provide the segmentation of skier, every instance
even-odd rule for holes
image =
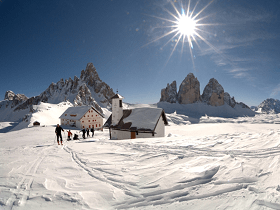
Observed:
[[[92,136],[93,138],[94,134],[94,128],[91,128]]]
[[[86,129],[87,135],[88,138],[89,136],[89,128]]]
[[[57,124],[55,131],[57,137],[57,141],[58,145],[60,145],[59,142],[59,138],[60,136],[61,144],[62,145],[63,145],[62,142],[63,141],[62,138],[61,131],[65,132],[64,131],[63,128],[58,125],[60,124]]]
[[[68,132],[67,130],[68,136],[67,140],[69,140],[67,141],[71,140],[71,138],[72,134],[70,130]]]
[[[84,129],[83,128],[80,132],[84,133],[82,135],[83,139],[85,139],[86,130]]]

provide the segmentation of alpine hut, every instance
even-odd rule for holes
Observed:
[[[123,110],[122,102],[123,98],[121,95],[117,94],[112,97],[112,113],[103,126],[109,128],[110,135],[110,139],[127,139],[144,138],[161,137],[165,137],[165,125],[168,125],[167,119],[164,110],[160,108],[143,108],[127,109]]]
[[[103,120],[104,116],[97,110],[94,107],[90,106],[79,106],[75,107],[70,107],[59,117],[60,119],[60,124],[63,125],[67,125],[75,127],[82,129],[84,128],[88,128],[101,129],[103,125]]]

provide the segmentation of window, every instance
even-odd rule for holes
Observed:
[[[101,127],[100,123],[99,126],[100,127]]]
[[[64,115],[67,116],[67,114]]]
[[[93,118],[93,115],[92,116]]]
[[[97,128],[97,123],[96,126]]]
[[[87,121],[90,122],[90,120]]]
[[[122,107],[122,100],[119,100],[119,107]]]
[[[91,128],[91,125],[89,125],[89,128]]]
[[[81,122],[84,123],[84,121]]]

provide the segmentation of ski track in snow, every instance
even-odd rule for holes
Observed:
[[[49,148],[45,148],[42,152],[44,154],[42,154],[33,161],[29,163],[28,164],[28,168],[26,172],[22,175],[21,174],[22,178],[19,182],[14,189],[11,190],[12,194],[7,201],[6,204],[7,209],[13,209],[14,206],[24,206],[29,197],[33,181],[36,173],[41,163],[47,155],[46,156],[44,151],[49,150]]]

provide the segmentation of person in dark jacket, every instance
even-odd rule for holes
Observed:
[[[59,142],[59,136],[60,138],[61,145],[63,145],[62,142],[63,141],[62,138],[61,131],[65,132],[64,131],[63,128],[58,125],[60,124],[57,124],[55,131],[57,137],[57,141],[58,145],[60,145]]]
[[[88,138],[89,136],[89,128],[86,129],[87,135]]]
[[[92,136],[93,138],[94,134],[94,128],[91,128]]]
[[[82,135],[83,139],[85,139],[86,130],[84,129],[83,128],[80,132],[84,133]]]

